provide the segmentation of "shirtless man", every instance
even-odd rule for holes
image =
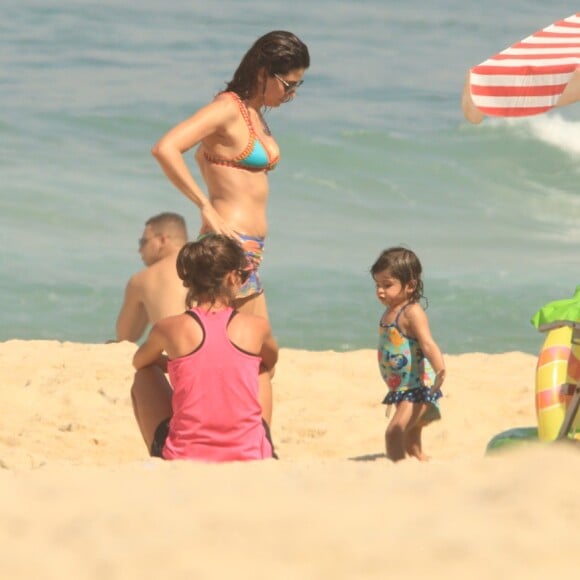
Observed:
[[[187,292],[177,274],[176,267],[176,259],[180,249],[188,241],[187,229],[184,219],[181,215],[167,212],[152,217],[146,222],[143,234],[139,241],[139,252],[146,267],[132,276],[126,286],[124,300],[116,322],[116,333],[117,341],[125,340],[135,342],[139,340],[149,324],[153,324],[162,318],[182,313],[185,309],[185,300]]]

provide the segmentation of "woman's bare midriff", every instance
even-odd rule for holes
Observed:
[[[243,169],[209,163],[199,155],[195,156],[207,187],[209,199],[213,207],[229,226],[237,232],[256,237],[265,237],[268,229],[266,211],[268,196],[268,181],[267,174],[262,171],[256,172]],[[202,234],[205,228],[202,224]]]

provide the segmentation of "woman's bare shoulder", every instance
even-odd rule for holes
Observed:
[[[235,94],[230,92],[222,92],[217,94],[208,106],[212,106],[218,108],[228,111],[239,112],[240,105],[239,100]]]
[[[227,91],[223,91],[215,95],[215,96],[212,102],[220,102],[233,103],[235,106],[238,99],[236,93],[231,92]]]
[[[231,97],[231,93],[218,93],[213,100],[199,110],[192,118],[196,120],[208,120],[213,119],[213,122],[218,125],[226,125],[237,119],[240,115],[239,104]]]
[[[184,313],[179,313],[181,314],[172,315],[161,319],[155,323],[154,328],[157,328],[162,334],[168,335],[181,329],[190,324],[192,318],[188,315]]]

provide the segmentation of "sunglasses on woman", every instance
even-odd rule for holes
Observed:
[[[295,81],[287,81],[274,72],[273,76],[277,79],[283,84],[284,88],[284,94],[288,94],[296,90],[303,84],[303,80]]]

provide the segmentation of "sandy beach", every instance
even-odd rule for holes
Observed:
[[[424,447],[433,458],[428,464],[410,460],[395,465],[384,459],[384,389],[372,350],[343,353],[282,350],[274,382],[273,436],[281,461],[211,465],[149,459],[134,420],[129,395],[133,372],[130,362],[135,346],[128,343],[102,345],[16,340],[0,343],[0,401],[4,412],[0,425],[0,568],[3,578],[76,578],[80,579],[217,578],[335,579],[358,578],[547,578],[561,573],[573,578],[579,571],[580,452],[571,444],[533,445],[488,457],[484,447],[495,434],[514,427],[535,425],[534,394],[535,356],[516,352],[494,355],[476,353],[446,357],[448,373],[442,404],[443,420],[424,431]]]

